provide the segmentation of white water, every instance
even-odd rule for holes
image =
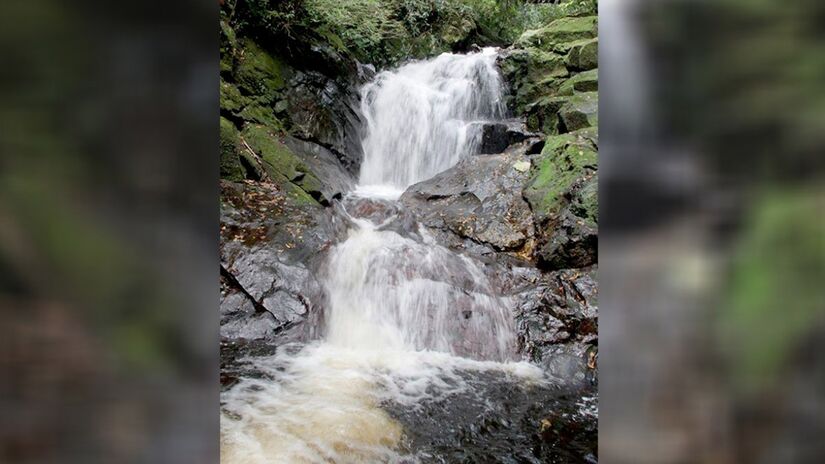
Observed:
[[[361,167],[360,185],[385,185],[400,191],[415,183],[429,178],[455,165],[462,157],[473,153],[479,142],[479,134],[471,122],[481,120],[501,119],[505,112],[502,94],[502,82],[495,65],[496,49],[486,48],[482,52],[467,55],[443,54],[433,60],[412,62],[393,71],[384,71],[361,90],[361,109],[366,121],[366,135],[363,141],[364,157]]]
[[[273,357],[252,359],[255,369],[269,378],[245,379],[222,395],[221,460],[226,463],[335,463],[416,462],[415,456],[402,448],[403,427],[380,407],[388,401],[414,410],[423,401],[441,400],[471,389],[459,373],[466,371],[494,371],[519,383],[544,382],[541,370],[530,364],[513,362],[515,337],[509,299],[496,294],[480,263],[440,246],[422,229],[423,244],[367,220],[355,218],[346,239],[331,250],[323,278],[328,299],[324,340],[305,346],[297,354],[283,348]],[[443,171],[473,151],[476,139],[468,134],[468,123],[474,119],[502,117],[500,83],[493,50],[469,55],[443,55],[432,60],[409,64],[394,72],[383,72],[363,90],[367,129],[360,185],[353,195],[383,201],[395,200],[407,186]]]

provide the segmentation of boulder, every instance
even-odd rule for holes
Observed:
[[[564,56],[534,48],[513,48],[502,53],[498,63],[503,77],[509,88],[509,98],[508,107],[512,108],[516,114],[523,114],[526,108],[540,98],[554,95],[560,85],[570,74],[564,62]]]
[[[270,339],[286,329],[309,320],[304,336],[314,336],[315,318],[320,318],[323,301],[322,289],[314,273],[323,260],[324,253],[333,243],[337,231],[324,215],[320,214],[323,210],[317,203],[308,203],[297,200],[279,188],[276,184],[246,181],[241,183],[221,181],[221,207],[220,250],[222,289],[220,312],[223,338]]]
[[[562,83],[557,93],[560,95],[572,96],[575,92],[598,92],[598,72],[597,68],[592,70],[576,74]]]
[[[568,68],[575,71],[587,71],[598,67],[598,38],[584,40],[573,43],[566,57],[565,63]]]
[[[480,124],[481,139],[478,154],[495,154],[504,152],[507,148],[511,146],[532,138],[539,138],[540,135],[527,131],[523,121],[519,120],[511,120],[507,121],[478,123]]]
[[[598,92],[587,92],[585,93],[578,93],[565,98],[565,102],[559,110],[558,132],[561,133],[571,132],[588,127],[593,127],[598,125]]]
[[[529,178],[529,169],[516,169],[531,162],[525,153],[526,147],[522,147],[500,154],[465,158],[452,168],[426,181],[411,186],[401,197],[401,202],[412,211],[425,226],[445,231],[499,251],[516,252],[526,246],[534,234],[531,211],[521,194],[522,186]]]
[[[544,27],[538,29],[525,31],[516,42],[517,46],[523,48],[533,47],[548,51],[552,51],[558,44],[571,42],[584,39],[591,39],[598,36],[597,16],[586,16],[584,17],[564,17],[556,20]]]
[[[534,255],[539,264],[548,269],[563,269],[589,266],[597,261],[596,255],[598,231],[597,154],[596,147],[587,132],[549,136],[540,157],[536,160],[532,175],[524,191],[524,197],[530,205],[537,224],[536,233],[538,245],[534,251]]]

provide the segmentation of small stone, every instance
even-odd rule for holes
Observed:
[[[532,164],[528,161],[517,161],[513,166],[514,169],[519,172],[526,172],[530,169],[531,165]]]

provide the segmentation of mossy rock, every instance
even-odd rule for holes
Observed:
[[[527,107],[541,98],[554,95],[563,81],[570,75],[562,56],[533,48],[512,50],[499,63],[502,74],[510,87],[513,100],[512,106],[517,113],[524,113]]]
[[[531,131],[538,131],[550,135],[559,133],[559,111],[566,102],[568,97],[551,97],[542,97],[527,105],[524,110],[527,128]]]
[[[220,107],[221,111],[229,114],[236,115],[248,104],[250,103],[251,99],[242,95],[236,85],[234,85],[221,79],[220,82]]]
[[[220,20],[220,27],[221,31],[220,38],[220,75],[230,75],[233,69],[234,53],[237,46],[237,39],[234,31],[228,24],[227,20]]]
[[[321,182],[299,157],[292,152],[280,138],[281,134],[271,128],[255,124],[247,124],[241,133],[241,137],[258,156],[263,163],[262,167],[272,181],[281,187],[291,196],[300,201],[316,202],[317,198],[321,198]]]
[[[219,148],[220,146],[220,178],[235,181],[239,181],[245,179],[245,172],[241,163],[239,155],[240,149],[240,141],[238,131],[232,122],[223,117],[220,117]]]
[[[597,92],[587,92],[585,93],[577,93],[571,96],[565,97],[559,97],[567,99],[559,110],[558,123],[558,133],[578,131],[577,130],[598,125],[598,96]]]
[[[238,115],[243,120],[253,123],[267,126],[271,129],[278,131],[283,131],[283,123],[276,117],[272,108],[263,106],[258,103],[252,103],[244,108]]]
[[[535,47],[548,51],[552,51],[558,44],[572,42],[584,39],[591,39],[597,37],[598,33],[598,25],[597,16],[588,16],[584,17],[566,17],[555,20],[548,25],[544,27],[537,29],[525,31],[519,38],[516,43],[517,46],[523,48]]]
[[[261,48],[251,40],[244,40],[243,49],[238,55],[238,62],[235,76],[240,90],[247,95],[251,95],[274,98],[278,92],[285,87],[286,80],[285,76],[286,70],[285,66]]]
[[[574,95],[574,92],[594,92],[598,91],[598,72],[597,68],[592,70],[577,74],[563,82],[558,90],[558,95],[569,96]]]
[[[598,157],[596,148],[591,139],[592,134],[583,131],[548,137],[544,148],[536,163],[530,179],[523,193],[532,210],[538,226],[536,230],[538,243],[533,256],[542,267],[553,269],[575,268],[589,266],[596,262],[596,252],[598,236],[598,178],[597,169]]]
[[[570,133],[548,137],[540,156],[534,163],[534,170],[525,190],[524,194],[538,220],[542,222],[559,214],[569,201],[570,194],[577,186],[581,186],[594,175],[598,164],[597,150],[587,135],[579,133]],[[581,217],[588,217],[596,221],[596,200],[593,196],[580,200],[579,208],[584,210]]]
[[[525,109],[527,128],[533,131],[538,131],[548,134],[561,134],[575,131],[589,127],[594,127],[598,125],[598,92],[586,92],[566,95],[543,97],[528,105]]]
[[[598,67],[598,38],[576,42],[570,49],[565,60],[566,66],[572,70],[581,71],[585,71],[594,69]]]

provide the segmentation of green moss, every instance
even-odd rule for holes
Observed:
[[[558,90],[558,95],[569,96],[573,95],[576,92],[594,92],[598,90],[598,69],[583,72],[575,75],[562,83]]]
[[[575,70],[590,70],[598,67],[598,38],[576,42],[571,46],[566,58],[565,63],[568,68]]]
[[[259,155],[261,159],[267,166],[267,171],[274,176],[282,176],[288,180],[291,181],[306,171],[301,160],[297,158],[280,139],[280,133],[276,132],[271,129],[264,126],[253,124],[249,124],[244,127],[241,135],[248,145]]]
[[[316,203],[315,198],[320,198],[321,182],[299,157],[292,152],[280,139],[280,133],[264,126],[252,124],[247,124],[240,136],[260,158],[270,179],[296,200]]]
[[[237,69],[235,76],[240,90],[246,94],[270,98],[274,98],[279,90],[283,89],[285,85],[284,67],[280,62],[262,49],[252,41],[247,39],[243,43],[243,50],[239,53]]]
[[[558,128],[559,132],[572,132],[584,128],[598,125],[598,94],[595,92],[588,92],[584,93],[577,93],[571,96],[563,97],[559,97],[566,100],[563,106],[559,109],[558,122]]]
[[[577,134],[565,134],[549,137],[539,159],[534,163],[535,167],[524,193],[536,216],[542,221],[557,214],[567,203],[566,195],[573,198],[579,213],[591,222],[595,222],[597,215],[597,186],[586,186],[593,182],[598,161],[595,147],[585,138]],[[571,195],[572,190],[577,190],[580,195]]]
[[[222,111],[227,112],[234,115],[241,111],[251,100],[247,97],[243,96],[235,85],[229,83],[221,79],[220,82],[220,107]]]
[[[241,118],[246,121],[267,126],[274,131],[283,131],[283,124],[275,115],[272,108],[263,106],[259,103],[253,102],[244,108],[238,115]]]
[[[533,47],[540,48],[547,51],[552,51],[559,43],[571,42],[583,39],[589,39],[597,36],[597,16],[588,16],[586,17],[567,17],[558,19],[546,26],[539,29],[525,31],[519,38],[515,45],[524,48]]]
[[[234,125],[227,119],[220,117],[219,148],[220,146],[220,178],[234,181],[239,181],[244,179],[244,171],[239,158],[240,142],[238,132]]]

